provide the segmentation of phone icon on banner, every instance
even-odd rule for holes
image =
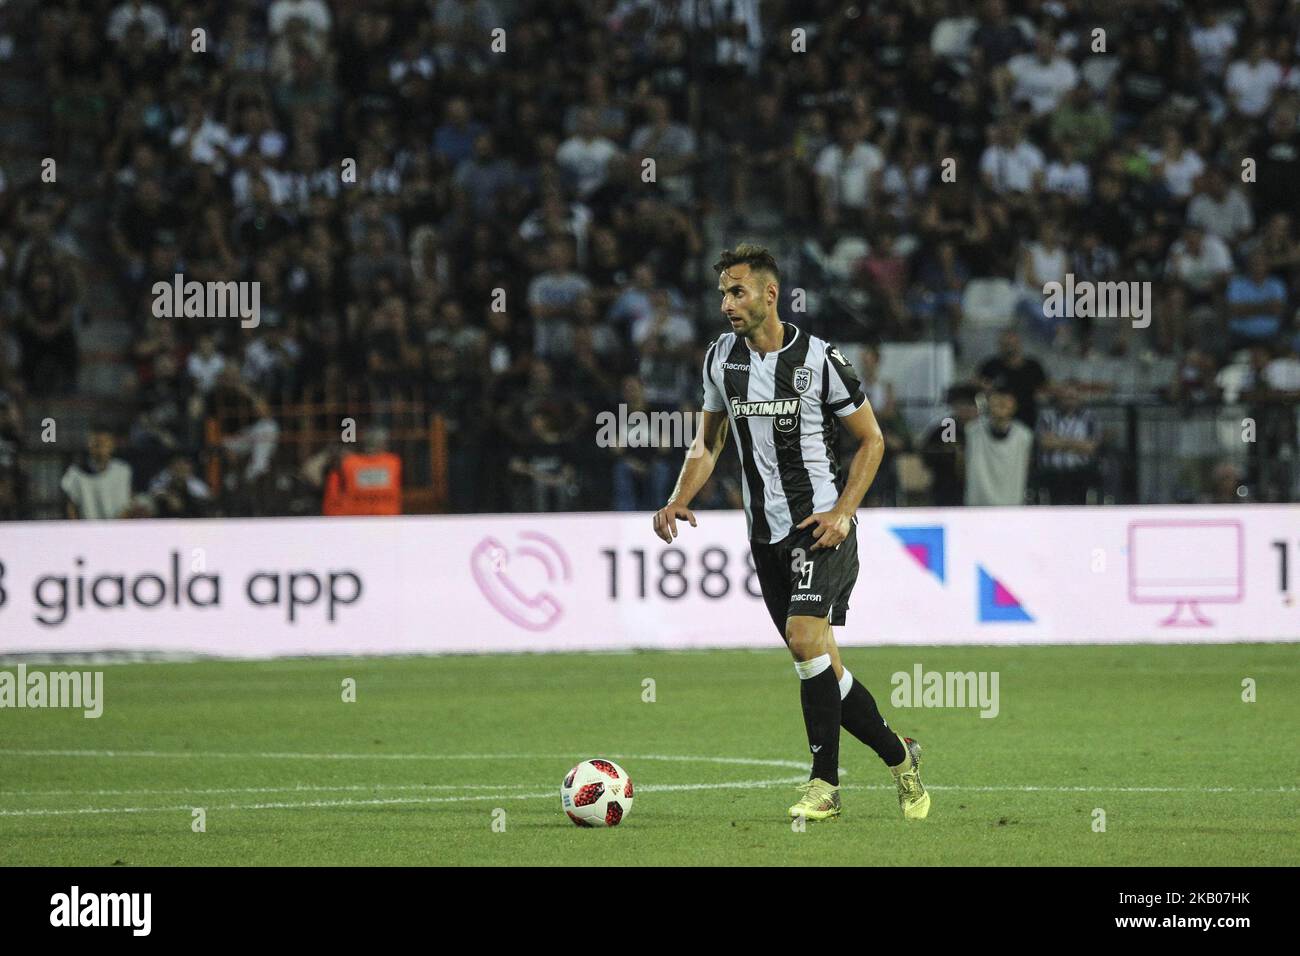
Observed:
[[[518,626],[534,631],[543,631],[552,627],[563,614],[563,607],[549,589],[539,584],[542,577],[547,586],[567,582],[571,579],[571,569],[567,557],[554,540],[542,534],[527,531],[518,534],[523,543],[510,550],[494,537],[487,536],[475,546],[470,559],[471,570],[479,589],[496,610]]]

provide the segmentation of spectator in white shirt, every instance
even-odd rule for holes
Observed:
[[[278,446],[279,426],[272,415],[269,404],[259,397],[254,403],[255,420],[236,434],[222,439],[222,445],[228,456],[233,459],[247,458],[243,476],[246,481],[254,481],[269,471]]]
[[[720,67],[738,67],[751,76],[757,76],[762,59],[763,38],[762,19],[759,0],[706,0],[700,5],[707,8],[708,32],[716,37],[713,61]]]
[[[1078,82],[1078,70],[1070,60],[1056,52],[1054,37],[1049,31],[1041,31],[1037,36],[1035,53],[1015,55],[1007,63],[1005,68],[1012,83],[1011,98],[1014,103],[1028,103],[1035,117],[1041,117],[1055,110],[1063,98]]]
[[[288,145],[288,138],[271,124],[271,115],[260,102],[254,101],[245,104],[240,113],[239,132],[229,137],[226,146],[227,153],[233,157],[241,157],[251,150],[268,159],[277,160],[285,155]]]
[[[259,151],[252,151],[245,158],[243,166],[230,179],[231,197],[236,207],[242,208],[255,204],[259,186],[265,186],[265,196],[275,207],[289,204],[293,198],[293,177],[267,164]]]
[[[115,43],[120,43],[125,37],[131,27],[138,24],[144,28],[147,40],[150,46],[165,41],[168,25],[165,15],[159,7],[141,0],[128,0],[116,7],[109,16],[107,28],[107,37]]]
[[[1195,21],[1189,30],[1189,40],[1198,57],[1202,73],[1214,76],[1222,76],[1227,63],[1227,59],[1237,42],[1237,30],[1212,4],[1206,4],[1197,12]]]
[[[1049,218],[1039,221],[1037,240],[1024,243],[1019,254],[1016,275],[1020,297],[1018,310],[1045,341],[1055,344],[1066,334],[1073,310],[1068,303],[1064,314],[1056,316],[1047,315],[1044,306],[1046,287],[1049,283],[1063,283],[1070,266],[1070,257],[1057,223]]]
[[[638,161],[648,158],[655,159],[657,179],[670,199],[677,202],[688,202],[692,197],[689,170],[696,157],[696,141],[694,133],[685,125],[672,120],[667,100],[662,97],[652,97],[647,104],[648,122],[637,129],[631,138],[630,151]]]
[[[174,127],[170,136],[170,145],[174,148],[187,150],[189,159],[195,163],[211,166],[219,174],[225,174],[227,164],[227,150],[230,139],[228,129],[209,114],[207,102],[202,94],[194,93],[189,96],[185,110],[185,122]]]
[[[1170,277],[1184,284],[1198,301],[1204,302],[1225,284],[1233,269],[1233,261],[1227,246],[1219,237],[1207,233],[1200,227],[1189,223],[1184,229],[1182,237],[1171,246],[1165,270]]]
[[[965,430],[965,505],[970,506],[1018,506],[1024,503],[1029,469],[1034,443],[1034,432],[1015,417],[1016,399],[1010,392],[994,391],[988,398],[988,415],[967,424]]]
[[[69,466],[60,483],[66,498],[66,515],[72,519],[103,519],[128,517],[132,503],[132,469],[127,463],[113,457],[115,442],[112,432],[105,428],[94,428],[89,436],[85,460]]]
[[[576,312],[579,300],[592,294],[592,283],[583,275],[573,270],[573,258],[570,244],[563,240],[554,240],[548,248],[548,269],[531,280],[526,293],[528,305],[534,320],[534,336],[536,349],[543,354],[560,347],[556,342],[563,342],[568,334],[566,328]]]
[[[578,114],[576,133],[562,142],[556,152],[556,161],[572,182],[580,199],[586,199],[604,185],[608,177],[610,164],[620,153],[615,143],[598,134],[597,118],[591,110],[585,109]]]
[[[1292,401],[1300,399],[1300,355],[1297,352],[1295,340],[1283,341],[1279,343],[1277,355],[1264,367],[1263,379],[1269,389],[1275,392],[1286,393],[1286,397]]]
[[[819,202],[824,223],[835,225],[843,212],[867,210],[879,193],[881,176],[885,165],[884,157],[880,150],[862,137],[859,122],[846,118],[837,125],[837,140],[822,150],[814,165]]]
[[[329,32],[331,24],[331,17],[329,9],[324,0],[274,0],[268,11],[268,23],[271,33],[277,35],[283,32],[292,18],[301,19],[315,32],[324,34]]]
[[[1181,132],[1175,125],[1166,127],[1162,140],[1162,144],[1159,150],[1148,149],[1147,154],[1170,194],[1177,200],[1185,200],[1191,196],[1196,179],[1205,171],[1205,163],[1194,149],[1185,145]]]
[[[1044,186],[1047,192],[1062,194],[1072,203],[1079,204],[1086,202],[1091,197],[1091,181],[1088,166],[1076,158],[1074,144],[1069,140],[1062,140],[1057,148],[1058,155],[1046,166]]]
[[[1240,189],[1228,187],[1226,178],[1220,170],[1212,169],[1203,177],[1202,187],[1189,202],[1187,210],[1187,221],[1201,227],[1206,231],[1230,243],[1246,238],[1254,231],[1255,224],[1251,206]]]
[[[291,375],[301,353],[301,348],[293,337],[286,334],[281,326],[267,324],[260,330],[260,334],[245,348],[242,372],[245,379],[256,387],[271,390],[283,384],[286,377]]]
[[[993,141],[983,152],[980,162],[980,171],[987,187],[1000,195],[1011,193],[1027,193],[1036,191],[1041,185],[1046,165],[1043,155],[1037,147],[1023,138],[1014,123],[1004,122],[995,127]]]
[[[226,358],[216,349],[215,338],[210,334],[202,334],[198,340],[197,347],[187,358],[186,370],[196,392],[205,397],[215,385],[221,372],[226,367]]]
[[[1280,65],[1267,57],[1267,40],[1261,37],[1252,42],[1247,58],[1233,62],[1227,72],[1225,88],[1237,112],[1248,118],[1257,119],[1269,110],[1275,91],[1282,85],[1284,73]]]
[[[634,320],[631,330],[631,341],[639,348],[654,336],[661,344],[676,350],[688,349],[695,340],[695,328],[688,315],[674,307],[668,289],[658,288],[650,294],[651,311]]]
[[[932,177],[932,165],[910,145],[904,143],[898,151],[896,161],[886,166],[881,183],[884,194],[888,197],[889,213],[904,221],[909,221],[917,210],[921,207],[930,188]]]

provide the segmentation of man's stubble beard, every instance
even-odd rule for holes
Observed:
[[[765,322],[767,315],[766,307],[756,314],[746,312],[744,315],[746,322],[738,331],[739,336],[747,339],[752,338],[754,332],[758,330]]]

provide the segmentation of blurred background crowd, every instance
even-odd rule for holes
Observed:
[[[350,446],[338,436],[347,418],[375,469],[397,459],[405,485],[440,489],[422,504],[451,511],[654,509],[667,497],[682,449],[604,448],[594,439],[602,410],[697,411],[703,347],[722,330],[711,264],[720,249],[745,238],[769,245],[783,267],[783,317],[833,340],[856,360],[891,449],[871,500],[891,505],[1296,500],[1296,400],[1300,392],[1300,4],[1293,0],[802,0],[12,0],[0,7],[0,518],[319,513]],[[187,280],[260,282],[260,320],[156,317],[152,285],[180,274]],[[1150,283],[1149,326],[1129,317],[1046,316],[1043,286],[1074,280]],[[733,452],[697,505],[739,503]]]

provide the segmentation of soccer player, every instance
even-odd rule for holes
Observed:
[[[711,475],[729,430],[734,430],[743,473],[743,497],[755,568],[767,609],[793,657],[812,760],[810,779],[789,814],[811,820],[838,816],[842,807],[837,779],[841,725],[875,752],[893,772],[904,819],[924,819],[931,801],[920,780],[920,746],[894,732],[883,718],[872,695],[842,664],[832,627],[843,626],[859,568],[855,512],[882,462],[883,436],[852,366],[835,347],[778,317],[779,271],[773,256],[761,246],[745,243],[723,253],[716,265],[722,312],[732,328],[708,347],[703,368],[703,411],[701,423],[669,501],[653,516],[654,530],[667,543],[675,539],[679,519],[697,525],[690,503]],[[834,450],[836,418],[861,442],[844,481]]]

